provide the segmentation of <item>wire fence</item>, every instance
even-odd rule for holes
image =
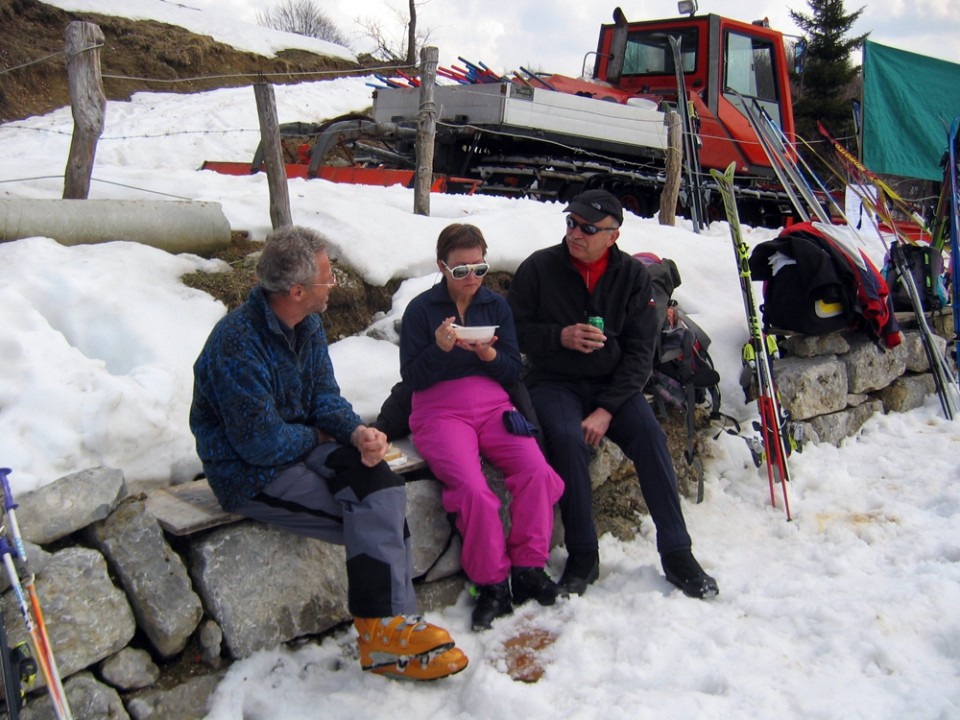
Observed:
[[[258,82],[281,78],[296,80],[358,76],[370,76],[382,81],[381,73],[395,73],[418,69],[418,66],[400,65],[385,65],[381,66],[323,70],[216,74],[174,78],[162,78],[105,73],[101,77],[105,80],[134,83],[148,87],[152,85],[166,86],[184,84],[213,83],[248,79]],[[192,135],[260,134],[259,126],[213,130],[205,129],[183,129],[160,133],[130,133],[102,136],[99,142],[123,142],[132,140]],[[599,162],[614,163],[646,172],[658,170],[660,166],[652,161],[634,162],[558,141],[549,141],[545,143],[579,158],[589,157]],[[14,130],[35,133],[48,133],[67,136],[72,133],[65,130],[38,127],[13,121],[0,124],[0,130]],[[58,51],[15,66],[0,69],[0,76],[46,62],[64,55],[66,51]],[[500,135],[522,139],[526,136],[506,131],[458,123],[457,127],[472,128],[479,135]],[[697,134],[700,140],[715,140],[755,147],[760,147],[759,141],[745,141],[723,136],[708,135],[701,132]],[[798,138],[798,142],[817,154],[816,148],[828,146],[825,140]],[[648,120],[640,118],[637,122],[662,125],[662,117],[652,117]],[[40,178],[19,178],[15,179],[1,179],[0,183],[21,182]],[[702,181],[711,183],[712,179],[706,171],[701,173]],[[101,48],[102,43],[84,48],[81,53]],[[460,85],[461,92],[470,93],[469,86]],[[599,123],[604,116],[599,113],[594,113]],[[454,126],[439,120],[438,125]],[[150,192],[165,193],[138,188]],[[309,138],[311,133],[302,133]]]

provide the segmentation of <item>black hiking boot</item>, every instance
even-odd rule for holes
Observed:
[[[514,604],[520,605],[530,599],[534,599],[541,605],[546,606],[553,605],[558,597],[568,595],[565,591],[547,575],[544,569],[531,567],[514,567],[511,572],[511,581]]]
[[[599,555],[597,550],[591,551],[579,551],[570,553],[559,583],[569,594],[583,595],[588,585],[596,581],[599,575]]]
[[[488,585],[482,585],[476,586],[478,593],[475,607],[472,614],[472,630],[477,631],[491,629],[493,620],[502,616],[512,614],[513,610],[509,582],[505,580],[500,583]]]
[[[689,550],[680,550],[661,556],[662,566],[668,581],[682,590],[684,594],[690,597],[701,599],[707,599],[717,596],[719,592],[717,582],[703,570]]]

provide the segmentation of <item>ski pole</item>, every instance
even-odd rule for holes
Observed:
[[[29,634],[33,640],[33,650],[42,671],[58,717],[62,720],[72,720],[72,715],[50,642],[35,584],[35,576],[30,572],[25,548],[16,515],[17,504],[14,500],[9,480],[10,468],[0,468],[0,481],[4,495],[4,508],[14,546],[10,546],[6,536],[0,537],[0,550]],[[21,560],[25,572],[26,584],[22,586],[13,559],[14,555]],[[29,598],[29,607],[23,593],[25,589]]]
[[[33,617],[25,596],[23,587],[13,561],[15,552],[5,535],[0,538],[0,552],[22,617],[33,647],[33,651],[45,680],[58,720],[71,720],[72,716],[66,704],[66,699],[52,683],[52,670],[49,664],[49,657],[46,651],[46,644]]]
[[[787,522],[792,519],[787,486],[790,479],[787,458],[786,439],[783,432],[785,421],[773,376],[767,338],[763,332],[752,289],[752,278],[749,263],[749,249],[743,238],[734,191],[734,171],[737,164],[731,163],[723,174],[714,169],[710,171],[720,190],[727,218],[737,263],[743,303],[756,365],[756,373],[758,385],[757,406],[760,419],[760,429],[767,469],[771,503],[776,508],[775,484],[780,483]]]

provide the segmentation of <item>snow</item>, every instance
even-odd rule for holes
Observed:
[[[271,57],[286,49],[298,49],[355,62],[357,57],[348,49],[324,40],[274,30],[237,19],[236,14],[229,12],[227,8],[202,9],[187,2],[176,2],[170,0],[81,0],[43,0],[44,4],[53,6],[68,12],[98,14],[128,18],[132,20],[151,20],[182,27],[196,34],[209,36],[236,49]],[[258,12],[268,9],[264,6]]]
[[[791,458],[793,522],[770,504],[765,476],[753,466],[743,440],[722,434],[706,459],[705,502],[683,504],[699,561],[720,582],[720,597],[708,602],[687,599],[663,579],[649,522],[631,543],[603,537],[601,578],[586,594],[551,607],[525,606],[482,635],[470,632],[468,596],[429,618],[449,628],[472,662],[463,674],[433,684],[400,683],[361,673],[355,659],[352,630],[298,647],[268,649],[231,666],[212,701],[208,720],[287,718],[362,718],[384,710],[397,717],[491,718],[902,718],[940,720],[960,717],[960,486],[956,462],[960,424],[944,420],[934,397],[921,408],[904,414],[875,417],[841,447],[809,446]],[[192,477],[199,469],[187,423],[193,362],[210,328],[224,312],[224,306],[178,281],[184,273],[223,266],[188,254],[174,256],[128,241],[67,248],[43,237],[0,243],[0,464],[9,467],[16,494],[93,465],[118,466],[131,484],[163,484]],[[270,227],[266,178],[224,176],[197,170],[203,160],[249,160],[258,141],[255,102],[250,88],[184,95],[140,93],[127,103],[109,102],[90,195],[95,198],[183,198],[220,202],[232,226],[263,240]],[[388,333],[408,300],[436,280],[433,251],[438,232],[451,221],[475,223],[486,234],[493,270],[512,271],[532,250],[558,242],[564,232],[562,207],[525,200],[433,195],[430,218],[412,214],[412,191],[292,180],[290,192],[294,221],[318,228],[333,240],[338,257],[376,284],[403,277],[392,310],[373,324]],[[676,260],[684,281],[675,296],[714,341],[711,351],[722,377],[723,410],[747,424],[757,416],[736,385],[746,327],[728,225],[716,222],[697,236],[683,219],[675,229],[631,216],[625,220],[620,245],[629,252],[650,251]],[[58,198],[63,190],[60,169],[65,166],[72,124],[68,109],[0,126],[0,198]],[[339,383],[362,415],[371,419],[399,375],[397,345],[362,334],[331,346]],[[363,78],[275,87],[281,122],[329,118],[370,103]],[[547,673],[537,685],[514,682],[503,671],[503,643],[521,624],[554,630],[559,640],[543,653]],[[772,230],[745,229],[751,245],[774,236]],[[561,547],[551,556],[550,571],[561,571],[565,555]]]

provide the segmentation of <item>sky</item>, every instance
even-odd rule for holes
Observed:
[[[527,605],[486,633],[471,633],[469,596],[428,618],[448,628],[472,662],[461,675],[431,684],[394,682],[359,671],[352,629],[301,646],[269,648],[230,666],[210,705],[207,720],[294,720],[368,717],[386,711],[395,717],[616,719],[949,720],[960,717],[960,474],[956,465],[960,421],[944,421],[935,398],[909,413],[875,417],[839,448],[812,445],[790,458],[792,523],[770,503],[765,475],[753,466],[744,440],[724,434],[706,446],[704,503],[682,502],[697,557],[721,586],[714,601],[689,600],[663,578],[649,522],[629,543],[602,537],[600,579],[583,595],[547,609]],[[186,272],[223,266],[190,254],[170,255],[128,239],[72,248],[43,237],[0,243],[0,464],[8,468],[16,495],[96,464],[119,467],[132,485],[150,486],[191,478],[199,468],[187,424],[193,361],[224,306],[178,280]],[[334,242],[334,255],[376,284],[405,278],[389,311],[364,332],[331,345],[339,385],[364,417],[373,417],[399,373],[394,321],[411,298],[435,282],[435,238],[450,221],[480,226],[490,246],[488,259],[494,270],[512,271],[532,250],[559,242],[564,228],[562,207],[519,199],[432,195],[430,217],[413,215],[413,191],[291,180],[293,221],[320,229]],[[249,160],[258,141],[255,100],[249,87],[185,95],[140,93],[127,102],[109,102],[93,174],[91,198],[219,201],[232,227],[263,240],[270,228],[266,177],[230,177],[197,170],[204,159]],[[710,350],[721,376],[723,410],[748,426],[757,414],[738,389],[740,347],[748,337],[728,224],[715,222],[699,235],[682,219],[674,229],[628,215],[619,242],[627,252],[650,251],[676,260],[683,279],[674,296],[714,340]],[[57,198],[62,194],[63,177],[53,177],[66,163],[73,124],[68,108],[0,126],[0,198]],[[370,89],[356,78],[275,87],[280,121],[299,119],[303,107],[331,117],[368,104]],[[524,628],[552,630],[559,639],[541,655],[547,672],[537,684],[515,683],[504,671],[504,641]],[[772,238],[775,230],[745,228],[748,245]],[[547,570],[558,575],[566,558],[563,547],[554,549]],[[878,261],[876,245],[864,248]]]
[[[521,67],[574,76],[581,75],[586,54],[595,51],[600,24],[610,23],[616,3],[576,0],[519,0],[495,3],[488,0],[427,0],[417,9],[419,27],[430,30],[430,43],[438,47],[441,65],[458,64],[458,55],[472,62],[481,61],[497,71],[512,71]],[[843,4],[848,14],[862,7],[864,12],[851,30],[852,34],[872,33],[871,40],[897,48],[960,63],[960,5],[946,0],[872,0],[863,3],[849,0]],[[315,3],[330,17],[350,41],[354,52],[369,51],[372,47],[362,27],[371,19],[379,21],[384,29],[396,27],[396,35],[388,34],[398,46],[405,30],[397,19],[397,9],[406,17],[406,0],[319,0]],[[713,13],[747,22],[767,18],[772,27],[792,36],[801,34],[790,18],[790,8],[808,16],[811,11],[806,1],[784,2],[729,0],[699,0],[700,14]],[[278,6],[282,0],[136,0],[137,12],[157,13],[148,6],[157,5],[183,9],[201,9],[222,20],[220,33],[237,20],[256,24],[258,14]],[[630,20],[666,18],[678,15],[675,0],[641,0],[620,5]],[[47,0],[52,4],[63,7],[127,5],[129,0]],[[118,14],[132,14],[126,7],[117,10]],[[592,55],[587,67],[592,69]]]

